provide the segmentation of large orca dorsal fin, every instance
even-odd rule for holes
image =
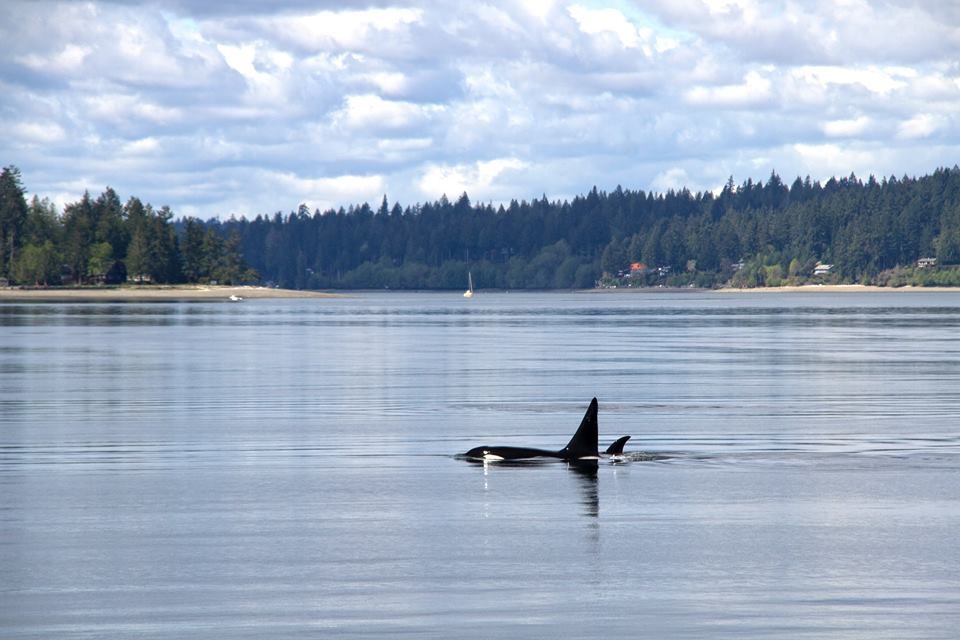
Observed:
[[[618,439],[608,447],[605,453],[612,456],[616,455],[617,456],[623,455],[623,449],[626,443],[632,436],[624,436]]]
[[[560,452],[565,459],[572,460],[587,458],[599,458],[598,443],[598,404],[597,399],[593,398],[576,432],[566,447]]]

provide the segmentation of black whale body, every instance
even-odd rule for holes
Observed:
[[[593,398],[576,432],[566,447],[557,451],[525,447],[503,446],[481,446],[473,448],[466,452],[463,457],[471,460],[494,461],[524,460],[534,458],[551,458],[564,460],[570,462],[598,461],[600,457],[598,446],[598,399]],[[624,436],[612,444],[607,450],[607,455],[622,456],[623,446],[631,436]]]

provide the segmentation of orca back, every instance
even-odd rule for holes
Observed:
[[[571,460],[599,458],[598,441],[598,404],[597,399],[593,398],[575,434],[565,448],[559,452],[564,459]]]
[[[610,445],[607,449],[605,453],[612,456],[622,456],[624,447],[626,443],[632,436],[623,436]]]
[[[559,457],[557,452],[534,448],[506,446],[481,446],[472,449],[463,454],[464,458],[472,460],[490,461],[499,460],[518,460],[542,457],[554,458]]]

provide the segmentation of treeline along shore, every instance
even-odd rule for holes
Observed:
[[[467,194],[404,207],[384,197],[376,209],[367,203],[323,212],[301,205],[296,212],[202,221],[129,197],[124,203],[109,186],[96,198],[88,193],[59,212],[49,200],[35,196],[28,202],[19,169],[8,165],[0,176],[0,282],[11,286],[51,286],[131,283],[254,284],[298,290],[335,289],[461,289],[469,271],[478,288],[512,289],[685,287],[738,288],[855,284],[888,287],[960,286],[960,167],[942,168],[922,177],[832,178],[823,183],[799,178],[787,185],[775,172],[765,181],[728,182],[718,193],[677,190],[655,193],[618,187],[607,193],[596,188],[569,201],[550,201],[545,197],[499,205],[472,202]]]

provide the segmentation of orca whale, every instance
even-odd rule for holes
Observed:
[[[477,461],[507,461],[537,458],[551,458],[564,460],[570,462],[597,462],[600,458],[598,443],[598,399],[593,398],[577,430],[565,448],[555,451],[535,448],[506,446],[481,446],[473,448],[462,455],[465,459]],[[624,436],[612,444],[605,453],[613,457],[623,456],[623,446],[631,436]]]

